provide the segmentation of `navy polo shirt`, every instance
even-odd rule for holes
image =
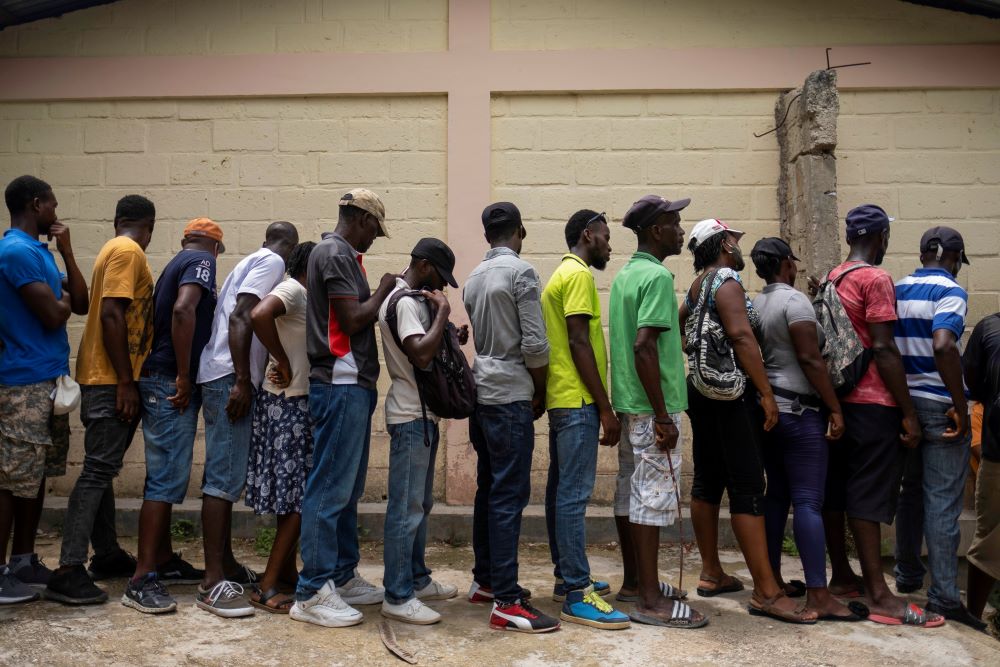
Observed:
[[[51,380],[69,373],[69,343],[65,324],[53,330],[45,328],[40,320],[28,307],[19,292],[20,288],[30,283],[41,282],[49,286],[57,299],[61,298],[63,277],[46,242],[40,241],[20,230],[12,228],[7,230],[0,242],[0,301],[3,305],[3,315],[0,319],[0,340],[3,346],[0,356],[0,385],[25,385]]]

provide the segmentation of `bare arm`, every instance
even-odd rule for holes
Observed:
[[[594,400],[599,412],[604,434],[599,444],[606,446],[614,446],[618,442],[620,435],[620,425],[615,415],[600,375],[590,338],[590,316],[583,314],[566,316],[566,321],[570,352],[575,366],[585,387]]]
[[[350,336],[372,325],[377,319],[379,310],[382,304],[395,287],[396,275],[387,273],[383,275],[379,285],[367,300],[362,302],[355,298],[331,298],[330,301],[340,329],[345,335]]]
[[[664,329],[657,327],[641,327],[637,332],[636,339],[633,345],[633,356],[637,375],[654,412],[655,445],[661,450],[670,450],[675,448],[679,437],[679,432],[666,408],[662,391],[657,341]]]
[[[139,415],[139,396],[134,380],[129,352],[128,333],[125,317],[125,313],[132,299],[117,297],[104,297],[101,301],[100,317],[102,328],[103,345],[117,377],[116,410],[121,420],[130,422]]]
[[[283,301],[278,297],[271,295],[267,295],[253,308],[250,314],[251,326],[254,333],[274,359],[277,365],[289,366],[289,360],[286,352],[280,340],[276,325],[277,318],[286,314],[286,309]]]
[[[63,282],[63,287],[70,293],[70,303],[73,314],[86,315],[89,310],[89,300],[87,284],[76,262],[71,243],[69,227],[57,221],[50,229],[49,235],[57,240],[57,248],[61,255],[65,264],[67,277]]]
[[[798,363],[806,377],[819,394],[830,413],[830,439],[838,439],[843,433],[844,425],[841,407],[829,377],[826,364],[822,357],[815,323],[811,321],[800,321],[789,325],[790,337],[794,347]]]
[[[933,332],[933,345],[935,364],[945,386],[952,398],[953,409],[948,412],[956,425],[956,429],[947,429],[943,435],[947,438],[961,438],[969,431],[969,425],[968,406],[963,381],[961,357],[958,347],[955,334],[947,329],[938,329]]]
[[[43,282],[31,282],[20,287],[18,292],[27,307],[40,321],[45,328],[49,330],[58,329],[65,325],[71,315],[71,306],[67,292],[62,299],[57,299],[49,285]]]
[[[727,336],[730,340],[742,368],[747,374],[761,396],[761,404],[765,411],[764,430],[770,430],[777,422],[778,413],[771,386],[767,377],[757,340],[750,324],[746,308],[745,293],[741,285],[734,280],[726,280],[715,293],[716,308]]]
[[[436,315],[429,329],[423,334],[410,335],[402,341],[403,350],[412,364],[417,368],[424,369],[430,366],[439,348],[446,329],[450,312],[450,304],[442,292],[436,290],[428,293],[428,298],[434,303],[436,310]]]
[[[881,378],[903,414],[903,426],[904,432],[901,436],[904,445],[915,448],[921,439],[921,430],[909,392],[901,356],[894,339],[893,322],[867,323],[871,337],[875,363]]]
[[[202,297],[202,287],[193,283],[181,285],[172,310],[171,329],[171,338],[177,367],[176,386],[176,394],[167,398],[181,413],[189,405],[191,392],[190,365],[196,318],[196,308]]]

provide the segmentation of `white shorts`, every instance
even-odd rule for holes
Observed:
[[[678,509],[673,480],[675,476],[679,480],[682,464],[681,448],[677,447],[669,452],[660,451],[655,444],[654,416],[650,414],[635,415],[620,413],[622,435],[619,447],[619,465],[614,502],[614,516],[628,516],[630,522],[640,525],[663,526],[672,525],[676,519]],[[670,414],[680,432],[681,426],[681,413]],[[671,477],[671,463],[674,473]]]

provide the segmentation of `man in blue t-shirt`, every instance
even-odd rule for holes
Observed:
[[[217,297],[216,282],[216,258],[224,250],[222,229],[209,218],[196,218],[188,223],[183,233],[182,250],[169,262],[155,285],[153,335],[151,351],[142,368],[139,386],[142,406],[142,421],[145,449],[146,475],[143,506],[140,513],[137,567],[121,602],[144,613],[164,613],[176,610],[176,603],[163,587],[164,583],[197,584],[205,574],[172,551],[170,532],[172,505],[183,502],[190,477],[193,449],[201,398],[200,387],[194,383],[203,350],[210,337]]]
[[[53,414],[54,392],[57,378],[69,374],[69,347],[66,325],[71,313],[86,314],[88,310],[87,284],[75,261],[68,227],[58,221],[56,213],[57,201],[48,183],[31,176],[22,176],[9,183],[4,196],[11,218],[11,226],[0,241],[0,302],[5,310],[0,320],[0,516],[0,562],[6,561],[6,546],[14,528],[10,564],[0,565],[0,605],[36,599],[34,588],[45,588],[51,572],[40,563],[33,549],[43,501],[45,478],[64,474],[69,438],[68,416]],[[46,242],[38,240],[41,234],[55,240],[67,272],[61,273]]]

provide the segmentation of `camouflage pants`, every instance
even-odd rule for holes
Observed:
[[[12,386],[0,385],[0,490],[6,490],[18,497],[33,498],[37,495],[43,478],[64,475],[69,444],[69,415],[54,416],[52,394],[55,384],[54,380],[22,386]]]

